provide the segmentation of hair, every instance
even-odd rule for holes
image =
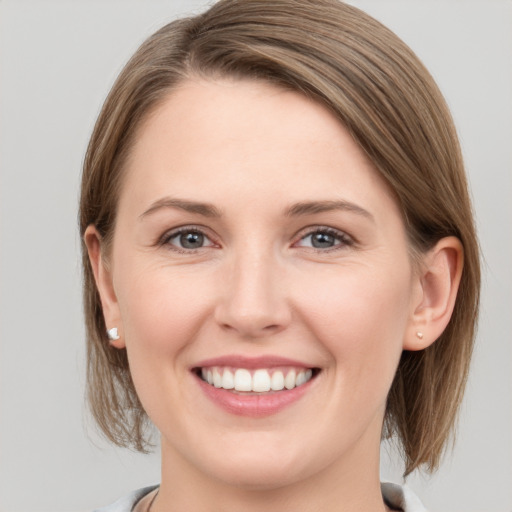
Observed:
[[[93,131],[84,161],[80,206],[80,227],[82,238],[88,225],[94,225],[101,236],[103,258],[108,259],[108,249],[114,230],[123,168],[141,124],[166,98],[178,84],[192,77],[262,80],[303,94],[327,107],[347,129],[395,193],[405,223],[412,254],[422,254],[443,237],[456,236],[464,247],[464,268],[453,314],[447,328],[436,342],[422,351],[403,351],[388,397],[382,436],[398,439],[405,465],[405,475],[420,467],[434,472],[453,434],[468,372],[476,328],[480,285],[479,251],[462,157],[452,118],[437,85],[417,57],[394,33],[360,10],[335,0],[221,0],[202,14],[170,22],[145,41],[124,67],[107,97]],[[82,244],[84,276],[84,304],[87,333],[87,395],[92,414],[108,439],[118,445],[146,451],[148,419],[137,396],[130,374],[126,351],[109,346],[101,304],[85,244]]]

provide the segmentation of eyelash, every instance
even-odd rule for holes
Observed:
[[[184,254],[192,254],[204,248],[217,245],[207,233],[204,228],[197,226],[184,226],[165,233],[158,241],[158,246],[167,246],[172,250]],[[334,246],[326,248],[319,248],[303,246],[316,252],[323,253],[339,250],[348,247],[354,246],[355,242],[353,238],[344,232],[328,227],[317,226],[300,235],[300,239],[292,245],[302,247],[299,243],[303,241],[308,237],[318,234],[322,234],[330,236],[339,241]],[[197,248],[186,248],[180,247],[171,243],[172,240],[183,234],[195,234],[200,235],[211,242],[211,244]]]

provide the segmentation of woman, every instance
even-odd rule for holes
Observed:
[[[406,475],[422,465],[434,471],[452,431],[467,375],[478,305],[479,277],[478,251],[460,151],[449,112],[433,80],[414,55],[394,34],[359,10],[333,0],[247,1],[220,1],[203,15],[170,23],[145,42],[120,74],[97,121],[84,166],[81,203],[81,228],[84,242],[85,302],[89,349],[89,396],[93,413],[104,432],[114,443],[145,450],[148,417],[162,434],[162,485],[137,492],[107,510],[165,511],[178,510],[424,510],[407,489],[379,484],[379,446],[382,436],[397,436],[403,448]]]

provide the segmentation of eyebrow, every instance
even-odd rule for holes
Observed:
[[[139,220],[143,220],[147,216],[161,209],[170,208],[180,209],[190,213],[198,214],[207,217],[220,217],[221,213],[213,204],[198,202],[182,199],[165,197],[155,202],[139,216]]]
[[[375,220],[372,214],[365,209],[353,203],[343,200],[326,200],[322,201],[300,202],[293,205],[287,209],[286,214],[289,216],[294,216],[309,215],[338,210],[352,212],[367,218],[372,221]]]
[[[355,204],[344,200],[325,200],[321,201],[297,202],[286,209],[285,215],[293,217],[297,216],[312,215],[320,213],[340,210],[352,212],[374,221],[374,217],[370,212]],[[138,217],[141,221],[147,216],[161,209],[168,208],[180,209],[190,213],[196,214],[212,218],[218,218],[222,216],[221,211],[212,204],[175,198],[166,197],[156,201]]]

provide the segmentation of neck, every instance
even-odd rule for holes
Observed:
[[[249,485],[238,482],[227,482],[198,469],[187,461],[162,439],[162,482],[159,494],[151,511],[210,512],[218,511],[221,502],[223,512],[259,512],[263,509],[267,512],[281,512],[286,509],[296,512],[312,512],[320,510],[324,512],[383,512],[387,510],[381,495],[379,476],[379,460],[378,443],[376,452],[369,453],[366,449],[356,449],[340,460],[304,478],[288,482],[284,481],[275,486],[267,482],[257,485]]]

